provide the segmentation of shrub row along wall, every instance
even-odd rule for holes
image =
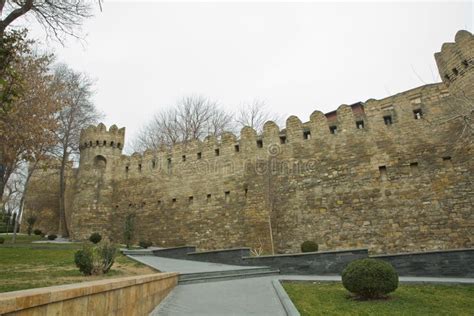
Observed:
[[[279,270],[284,274],[308,275],[313,274],[322,275],[341,274],[346,265],[354,260],[369,257],[367,249],[355,249],[336,251],[288,254],[269,256],[250,257],[249,247],[200,252],[195,252],[196,247],[182,247],[159,250],[153,252],[155,256],[198,261],[251,266],[268,266]],[[391,263],[401,276],[438,277],[474,277],[474,248],[466,249],[424,252],[409,253],[390,255],[369,256]]]
[[[159,273],[154,274],[96,281],[11,292],[0,294],[0,315],[109,315],[148,315],[168,294],[177,285],[178,273]]]

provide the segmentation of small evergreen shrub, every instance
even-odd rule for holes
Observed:
[[[391,264],[381,260],[369,258],[352,261],[342,272],[342,282],[344,287],[350,292],[363,299],[375,299],[385,297],[387,294],[396,290],[399,282],[398,274]]]
[[[312,241],[304,241],[301,245],[301,250],[303,253],[308,252],[314,252],[318,251],[318,244]]]
[[[152,246],[152,242],[150,241],[145,240],[141,240],[139,243],[139,246],[142,248],[147,249],[148,247]]]
[[[94,233],[89,237],[89,241],[90,241],[95,244],[99,243],[102,239],[102,236],[98,233]]]
[[[40,234],[41,236],[42,232],[40,229],[35,229],[33,232],[34,234],[39,236]]]
[[[5,241],[6,240],[2,237],[0,237],[0,244],[3,244]]]
[[[47,236],[48,240],[55,240],[57,237],[57,235],[53,234],[51,234]]]
[[[109,272],[114,263],[117,253],[117,248],[111,243],[106,242],[101,244],[92,246],[93,245],[83,244],[83,249],[76,252],[74,259],[76,266],[79,268],[80,272],[87,276],[88,275],[96,275],[105,274]]]
[[[93,269],[93,247],[83,246],[83,250],[78,250],[75,254],[74,260],[77,267],[78,267],[80,272],[87,276],[88,275],[92,275]]]

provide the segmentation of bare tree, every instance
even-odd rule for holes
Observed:
[[[271,112],[268,108],[267,104],[263,101],[255,100],[242,106],[241,106],[236,116],[235,120],[239,128],[246,126],[248,126],[256,130],[258,134],[262,133],[265,122],[270,121],[274,121],[277,125],[281,125],[283,118],[281,115]]]
[[[48,34],[53,36],[62,43],[62,35],[77,37],[77,30],[81,27],[83,19],[91,16],[91,8],[88,1],[79,0],[0,0],[0,43],[7,28],[18,19],[22,17],[31,16],[40,24],[42,25]]]
[[[96,123],[102,116],[95,107],[92,101],[93,90],[92,92],[93,83],[89,77],[83,73],[77,72],[62,64],[56,67],[54,78],[58,83],[64,87],[59,96],[63,106],[61,110],[58,114],[59,125],[56,131],[57,144],[52,151],[61,161],[60,169],[59,214],[59,225],[58,232],[64,236],[68,236],[68,230],[66,221],[65,208],[66,174],[66,169],[69,161],[77,156],[79,152],[80,133],[83,128]]]
[[[231,114],[223,110],[216,102],[201,96],[188,96],[180,100],[175,107],[167,108],[157,113],[154,117],[139,133],[133,142],[132,149],[139,152],[148,149],[158,149],[161,145],[170,146],[179,142],[186,142],[195,139],[202,139],[206,136],[211,135],[219,135],[226,131],[233,129],[233,118]]]
[[[43,160],[46,149],[30,162],[21,166],[17,171],[14,180],[13,180],[16,186],[18,191],[18,195],[16,197],[17,202],[16,209],[16,213],[13,232],[12,243],[16,243],[16,236],[17,232],[22,216],[24,208],[28,190],[30,180],[33,174],[38,167],[39,163]]]

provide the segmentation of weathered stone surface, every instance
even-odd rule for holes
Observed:
[[[94,231],[122,242],[124,220],[129,213],[136,213],[137,240],[148,239],[158,246],[169,247],[191,244],[201,249],[244,247],[271,249],[272,239],[276,253],[296,252],[304,240],[315,240],[320,246],[320,250],[368,248],[370,252],[387,253],[444,249],[469,248],[474,246],[473,144],[471,131],[461,134],[465,126],[462,118],[450,119],[457,113],[472,109],[474,94],[474,39],[469,32],[461,31],[453,43],[445,44],[436,57],[443,82],[423,86],[382,99],[341,106],[335,111],[325,114],[315,111],[307,123],[294,116],[288,119],[286,128],[280,131],[271,123],[266,124],[264,134],[259,136],[250,128],[243,128],[239,139],[227,134],[220,140],[214,138],[182,144],[170,150],[123,156],[121,152],[125,131],[114,126],[107,130],[103,125],[89,128],[82,133],[80,165],[73,179],[74,191],[68,211],[70,215],[70,230],[73,238],[85,239]],[[30,210],[41,210],[41,194],[27,204]]]
[[[163,298],[178,284],[178,273],[160,273],[151,275],[137,276],[80,283],[4,293],[0,294],[0,315],[6,315],[123,315],[148,315]]]

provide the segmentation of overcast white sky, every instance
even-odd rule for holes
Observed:
[[[327,112],[335,109],[341,104],[348,104],[373,98],[379,99],[423,84],[440,81],[433,55],[439,50],[443,42],[452,41],[457,30],[462,29],[473,31],[473,2],[400,2],[396,3],[356,2],[325,3],[321,2],[287,3],[267,2],[202,3],[195,1],[186,3],[174,2],[105,1],[102,11],[84,23],[85,44],[70,38],[65,48],[54,42],[49,43],[61,61],[78,70],[86,72],[97,80],[95,100],[97,106],[106,116],[104,123],[127,127],[127,140],[159,109],[175,103],[178,98],[191,94],[201,94],[219,101],[224,107],[233,110],[243,102],[255,99],[265,100],[272,110],[286,116],[297,114],[304,122],[315,109]]]

